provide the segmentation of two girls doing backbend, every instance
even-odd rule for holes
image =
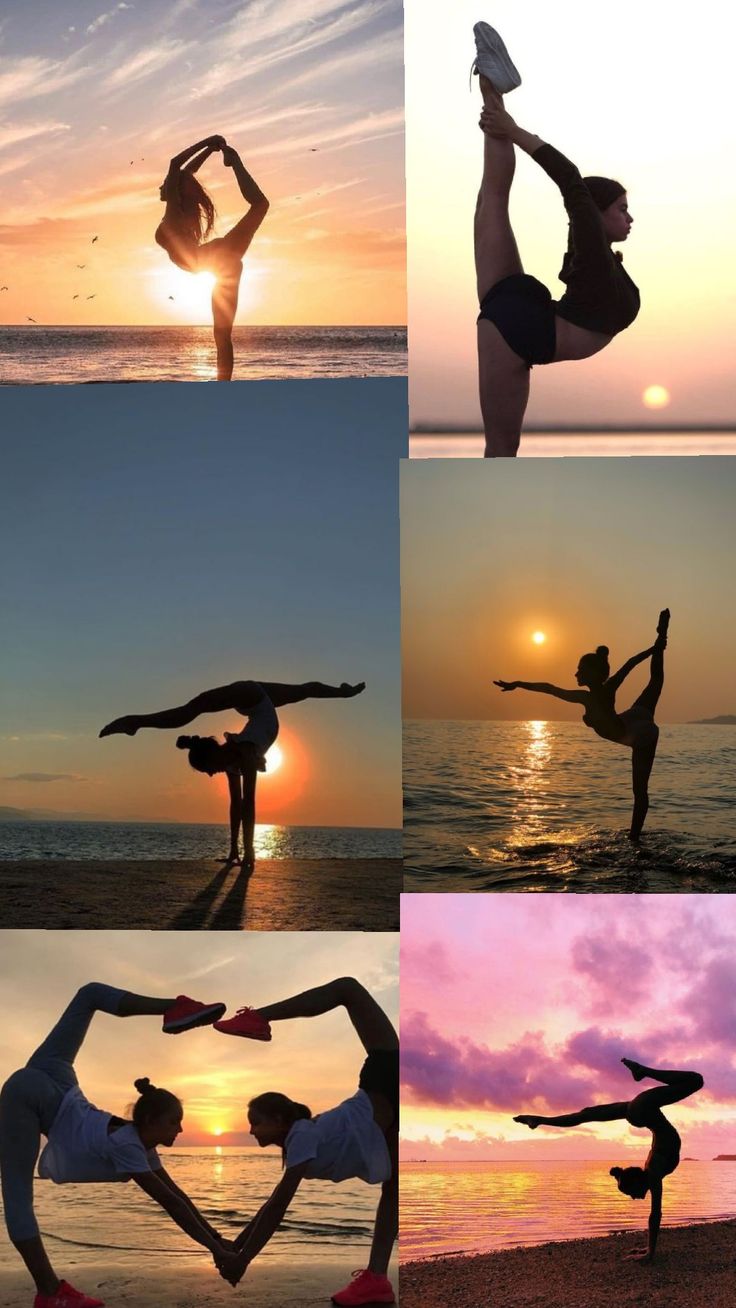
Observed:
[[[192,273],[207,271],[216,276],[212,294],[212,308],[217,359],[217,380],[231,381],[234,360],[232,341],[232,330],[237,308],[243,258],[268,211],[269,202],[245,167],[236,151],[220,136],[214,135],[198,142],[173,158],[165,180],[160,189],[160,197],[166,206],[164,216],[155,233],[155,239],[179,268]],[[224,237],[209,240],[216,214],[214,203],[195,175],[205,161],[217,151],[222,151],[223,163],[233,170],[242,195],[251,208]]]
[[[247,718],[249,724],[239,733],[225,733],[226,741],[222,745],[214,737],[179,736],[176,748],[187,749],[190,764],[194,769],[211,776],[224,771],[227,775],[230,795],[230,849],[225,862],[228,867],[240,863],[238,843],[242,826],[244,852],[242,866],[252,870],[254,863],[255,794],[257,773],[266,771],[265,754],[277,738],[279,725],[276,708],[310,699],[352,698],[364,691],[365,683],[351,685],[344,683],[337,687],[318,682],[309,682],[295,685],[269,682],[240,681],[203,692],[182,706],[160,712],[124,716],[106,725],[99,734],[103,737],[115,734],[135,735],[140,728],[170,729],[184,726],[202,714],[233,710]]]
[[[583,722],[603,738],[632,749],[632,774],[634,801],[630,837],[634,842],[639,840],[649,806],[648,784],[657,748],[659,729],[654,720],[654,714],[664,683],[664,654],[670,617],[669,609],[660,612],[655,645],[629,659],[615,674],[610,675],[607,646],[599,646],[594,653],[583,654],[576,673],[577,684],[588,689],[566,690],[549,683],[493,681],[504,692],[520,689],[551,695],[557,698],[584,706]],[[615,708],[615,693],[633,668],[650,657],[650,681],[629,709],[619,714]]]
[[[484,105],[479,124],[484,134],[484,169],[475,218],[475,257],[479,303],[478,336],[480,398],[486,438],[486,457],[516,456],[530,389],[530,370],[533,365],[586,358],[602,350],[636,318],[640,305],[639,292],[610,245],[627,239],[632,222],[623,185],[608,178],[581,176],[577,168],[552,146],[517,125],[504,108],[503,96],[522,82],[499,35],[484,22],[475,26],[477,56],[474,67],[479,76]],[[509,196],[515,169],[515,145],[530,155],[559,187],[569,219],[569,241],[560,276],[567,288],[560,301],[553,301],[549,290],[534,277],[525,274],[509,218]]]
[[[650,1129],[652,1136],[652,1146],[643,1167],[610,1168],[610,1175],[614,1177],[621,1192],[635,1199],[642,1199],[651,1194],[651,1208],[648,1226],[648,1247],[626,1255],[640,1261],[651,1261],[654,1257],[662,1213],[662,1181],[679,1166],[681,1141],[678,1133],[661,1111],[662,1107],[685,1099],[703,1087],[703,1077],[697,1072],[652,1069],[630,1059],[622,1058],[623,1062],[637,1082],[647,1077],[660,1082],[660,1086],[642,1092],[630,1101],[587,1107],[579,1112],[553,1117],[524,1114],[513,1119],[533,1129],[539,1126],[572,1127],[593,1122],[624,1120],[634,1127]]]
[[[10,1237],[36,1284],[35,1308],[102,1308],[102,1300],[84,1294],[56,1275],[44,1247],[33,1209],[34,1172],[42,1134],[49,1140],[39,1160],[39,1176],[60,1183],[125,1182],[132,1180],[163,1208],[184,1232],[219,1258],[229,1247],[164,1169],[156,1151],[159,1146],[172,1146],[181,1131],[183,1112],[181,1101],[169,1091],[152,1086],[146,1077],[134,1082],[139,1094],[130,1122],[92,1106],[81,1091],[73,1065],[96,1011],[121,1017],[163,1015],[165,1032],[175,1033],[212,1022],[225,1012],[225,1004],[202,1004],[183,997],[158,999],[136,995],[97,982],[82,987],[24,1068],[12,1074],[0,1092],[0,1169],[5,1220]]]
[[[340,1306],[395,1302],[387,1271],[398,1228],[398,1037],[387,1016],[360,983],[351,978],[342,978],[258,1010],[240,1009],[234,1018],[222,1020],[225,1003],[204,1004],[184,996],[162,999],[140,996],[95,982],[82,987],[25,1067],[12,1075],[0,1091],[0,1168],[5,1218],[9,1234],[37,1286],[34,1308],[104,1308],[102,1301],[75,1289],[55,1273],[44,1247],[33,1211],[33,1176],[42,1134],[49,1139],[39,1161],[39,1176],[60,1183],[135,1181],[190,1237],[210,1251],[222,1275],[235,1286],[277,1229],[303,1178],[308,1177],[339,1182],[353,1177],[382,1187],[368,1267],[332,1298]],[[344,1006],[366,1053],[356,1094],[336,1107],[313,1118],[309,1108],[281,1093],[268,1092],[253,1099],[248,1108],[250,1129],[260,1146],[278,1145],[286,1168],[274,1192],[233,1243],[222,1238],[162,1167],[156,1148],[173,1145],[182,1129],[183,1107],[178,1097],[143,1078],[135,1082],[140,1094],[130,1122],[93,1107],[82,1094],[73,1065],[96,1011],[119,1016],[163,1015],[163,1031],[172,1035],[212,1023],[223,1034],[271,1040],[270,1022],[315,1017]]]

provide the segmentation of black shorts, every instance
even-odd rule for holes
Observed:
[[[548,289],[534,277],[526,274],[516,274],[505,278],[495,284],[481,302],[479,318],[494,323],[509,346],[528,365],[552,363],[556,348],[556,331],[554,303]]]
[[[380,1093],[389,1101],[394,1111],[396,1125],[399,1119],[399,1050],[377,1050],[370,1050],[361,1070],[359,1080],[359,1088],[367,1092]]]

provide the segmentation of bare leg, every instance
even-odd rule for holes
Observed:
[[[343,682],[339,687],[315,681],[297,684],[260,682],[264,691],[275,707],[298,703],[311,699],[353,698],[365,689],[365,682],[353,684]]]
[[[598,1122],[616,1120],[625,1120],[628,1107],[627,1101],[609,1104],[588,1107],[574,1113],[557,1116],[522,1115],[516,1116],[513,1120],[535,1129],[541,1125],[561,1127],[573,1127],[590,1122]]]
[[[242,866],[252,871],[255,863],[254,838],[255,818],[255,804],[257,777],[257,771],[255,767],[242,774],[242,809],[243,855]]]
[[[508,137],[496,137],[484,132],[484,160],[483,175],[475,213],[474,232],[475,262],[479,303],[495,284],[508,276],[522,274],[523,267],[509,217],[509,200],[516,160],[514,145]],[[517,454],[522,424],[529,397],[530,376],[527,364],[508,346],[495,324],[481,319],[478,324],[478,347],[480,400],[486,438],[485,457],[513,457]],[[480,82],[485,104],[502,104],[502,99],[487,80],[481,76]]]
[[[237,308],[242,264],[239,258],[234,257],[221,262],[216,274],[217,279],[212,291],[212,306],[215,342],[217,357],[217,381],[231,381],[234,364],[234,354],[232,340],[232,331]]]
[[[648,1078],[662,1082],[660,1086],[644,1091],[636,1097],[631,1106],[632,1118],[646,1113],[648,1109],[654,1109],[683,1100],[700,1090],[704,1084],[702,1075],[696,1072],[689,1071],[654,1069],[623,1057],[622,1062],[630,1071],[636,1081]]]
[[[399,1175],[398,1152],[398,1131],[393,1131],[387,1139],[391,1160],[392,1174],[390,1179],[382,1184],[381,1195],[376,1214],[373,1237],[368,1267],[374,1274],[386,1276],[392,1251],[398,1234],[399,1218]]]
[[[656,742],[652,747],[636,748],[632,751],[632,780],[634,800],[631,825],[629,833],[630,839],[635,842],[639,840],[647,814],[649,806],[648,783],[656,753]]]
[[[280,1002],[258,1008],[256,1012],[264,1019],[270,1022],[300,1018],[312,1018],[344,1006],[360,1040],[367,1052],[374,1049],[392,1050],[398,1048],[398,1037],[394,1028],[387,1016],[366,989],[355,978],[343,977]]]

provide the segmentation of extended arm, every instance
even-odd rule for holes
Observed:
[[[219,1237],[208,1224],[204,1224],[196,1210],[189,1200],[179,1192],[177,1187],[171,1188],[170,1179],[165,1180],[156,1172],[147,1172],[136,1175],[132,1178],[144,1192],[156,1201],[180,1228],[196,1242],[204,1246],[214,1255],[219,1255],[222,1251],[222,1245]]]
[[[192,1215],[206,1232],[219,1243],[221,1239],[220,1233],[216,1231],[199,1211],[191,1199],[176,1183],[164,1168],[159,1168],[152,1174],[161,1180],[166,1187],[186,1205]]]
[[[235,1244],[238,1250],[235,1254],[227,1254],[216,1260],[222,1275],[234,1285],[241,1278],[250,1262],[266,1245],[281,1223],[304,1175],[307,1163],[287,1169],[270,1197],[236,1239]]]
[[[199,141],[187,148],[171,159],[169,171],[176,171],[188,164],[192,157],[206,150],[208,154],[226,147],[225,137],[214,135]]]
[[[184,166],[182,170],[191,174],[196,173],[207,159],[221,148],[219,145],[212,143],[204,148],[200,153],[196,155]]]
[[[648,1223],[648,1243],[646,1249],[636,1250],[625,1256],[634,1261],[650,1262],[654,1260],[659,1231],[662,1217],[662,1181],[656,1178],[651,1181],[651,1208]]]
[[[608,679],[607,686],[617,690],[632,670],[640,663],[651,657],[653,651],[653,647],[650,648],[632,657],[624,663],[621,668]]]
[[[498,686],[504,691],[519,689],[540,693],[547,694],[571,703],[586,704],[586,691],[567,690],[557,687],[550,683],[531,683],[522,681],[506,682],[499,680],[492,683]]]

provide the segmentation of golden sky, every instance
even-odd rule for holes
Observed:
[[[0,992],[5,998],[6,1017],[0,1036],[0,1082],[25,1063],[80,986],[93,979],[142,994],[164,997],[185,993],[204,1002],[226,1002],[231,1016],[238,1007],[264,1005],[343,975],[354,975],[367,987],[395,1023],[398,1019],[398,935],[391,933],[253,933],[242,935],[190,932],[157,932],[154,949],[150,932],[14,932],[0,932]],[[205,1027],[173,1039],[162,1034],[160,1018],[117,1019],[103,1014],[96,1016],[75,1067],[84,1093],[99,1107],[120,1115],[137,1096],[132,1082],[141,1075],[179,1095],[185,1108],[183,1144],[254,1144],[247,1128],[246,1105],[251,1097],[268,1089],[278,1089],[317,1111],[331,1108],[354,1092],[365,1054],[343,1010],[313,1020],[280,1024],[271,1043],[225,1037]]]
[[[601,644],[609,646],[612,671],[653,643],[660,609],[670,607],[672,618],[659,720],[674,722],[736,713],[730,650],[736,640],[736,622],[730,601],[733,543],[732,506],[736,468],[733,459],[564,459],[469,463],[465,461],[403,461],[401,475],[403,701],[405,718],[581,720],[580,706],[522,691],[503,693],[492,684],[495,679],[549,682],[572,690],[579,657]],[[632,672],[619,694],[620,707],[628,707],[647,682],[646,662]]]
[[[183,324],[208,322],[210,289],[206,274],[195,278],[175,268],[152,238],[164,210],[157,194],[172,155],[213,132],[231,140],[272,204],[247,258],[237,321],[264,324],[399,324],[405,321],[402,22],[399,0],[364,0],[348,7],[340,0],[268,0],[257,5],[207,0],[152,0],[144,5],[81,6],[75,0],[45,1],[7,14],[0,28],[0,171],[4,199],[0,238],[0,322],[25,324],[29,316],[44,324]],[[230,171],[215,154],[198,174],[217,204],[219,236],[241,216],[245,205]]]

